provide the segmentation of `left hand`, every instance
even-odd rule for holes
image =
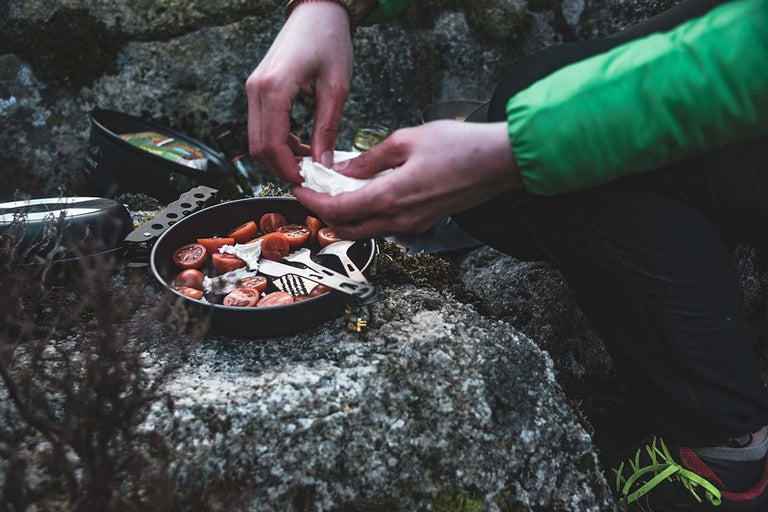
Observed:
[[[392,172],[378,177],[357,191],[344,193],[334,197],[302,187],[294,187],[294,194],[301,203],[321,217],[340,237],[353,240],[388,235],[424,232],[448,215],[476,206],[505,191],[522,188],[522,183],[509,142],[506,123],[464,123],[453,121],[438,121],[415,127],[398,130],[371,150],[354,159],[336,165],[335,169],[343,174],[359,178],[369,178],[386,169],[394,168]]]

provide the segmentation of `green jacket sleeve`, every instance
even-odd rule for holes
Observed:
[[[666,33],[652,35],[566,67],[539,81],[512,97],[507,104],[509,137],[526,189],[534,194],[551,195],[605,183],[628,174],[655,169],[689,156],[768,133],[768,0],[735,0],[719,7]]]
[[[394,18],[399,12],[410,4],[412,0],[379,0],[377,8],[360,20],[360,24],[366,26],[375,24]]]

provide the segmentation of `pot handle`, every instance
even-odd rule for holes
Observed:
[[[152,246],[163,233],[174,224],[187,216],[208,206],[218,203],[218,190],[207,186],[199,186],[186,191],[175,201],[171,203],[162,211],[127,235],[124,240],[124,244],[129,260],[129,266],[138,267],[148,265]]]

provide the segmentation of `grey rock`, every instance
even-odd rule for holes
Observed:
[[[56,196],[60,187],[68,187],[76,176],[73,170],[81,168],[85,153],[83,134],[87,124],[80,116],[76,98],[67,90],[54,90],[38,80],[28,64],[13,54],[0,55],[0,116],[2,123],[0,142],[0,164],[2,168],[0,175],[0,187],[5,198],[12,198],[17,192],[19,197],[28,197],[36,193]]]
[[[461,263],[459,271],[462,279],[467,287],[484,297],[495,315],[514,326],[551,353],[562,354],[558,362],[558,370],[572,378],[610,372],[612,367],[602,343],[576,304],[570,291],[561,274],[547,262],[523,262],[488,247],[484,247],[469,254]]]
[[[523,262],[486,246],[471,252],[459,263],[459,275],[466,286],[484,298],[493,315],[507,322],[532,340],[552,358],[556,377],[572,405],[585,416],[584,420],[597,445],[605,452],[613,453],[624,448],[630,439],[639,439],[649,434],[649,426],[633,406],[633,399],[614,371],[613,364],[600,338],[590,326],[576,303],[561,273],[545,261]],[[741,283],[745,311],[764,379],[768,385],[768,348],[764,342],[768,337],[768,293],[768,253],[746,246],[738,246],[733,255],[733,261]]]
[[[428,510],[437,502],[465,494],[483,505],[483,510],[613,510],[610,495],[597,466],[589,435],[577,423],[554,378],[551,360],[526,337],[519,334],[506,323],[481,317],[470,307],[430,290],[406,285],[385,289],[372,314],[376,324],[363,338],[343,330],[335,320],[316,332],[260,341],[209,339],[168,385],[175,406],[172,418],[160,408],[146,428],[164,432],[176,448],[184,488],[207,482],[209,503],[226,502],[230,510],[285,510],[297,506],[298,496],[320,510],[336,510],[345,506],[358,510]],[[231,495],[232,487],[250,490],[239,497]]]

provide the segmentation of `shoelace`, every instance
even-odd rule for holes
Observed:
[[[664,480],[679,481],[694,497],[699,502],[703,502],[697,491],[700,486],[706,497],[713,506],[719,506],[722,500],[720,491],[709,481],[697,474],[685,468],[674,460],[662,439],[654,437],[652,443],[637,450],[634,458],[628,461],[632,472],[628,479],[623,476],[625,462],[621,463],[617,469],[612,469],[616,475],[616,490],[622,496],[618,502],[622,507],[636,501],[650,491]],[[642,467],[640,459],[644,449],[650,458],[650,464]],[[643,482],[649,475],[654,475],[649,481]],[[635,490],[630,492],[635,485],[641,485]]]

